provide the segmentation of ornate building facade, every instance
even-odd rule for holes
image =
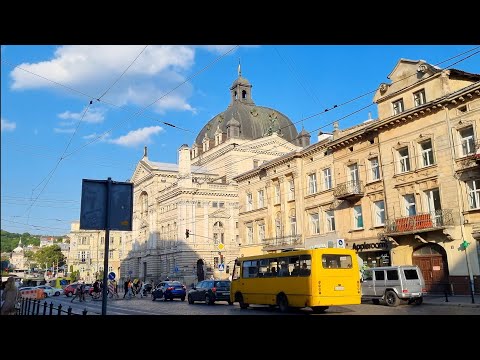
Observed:
[[[149,160],[146,147],[131,179],[134,185],[134,212],[133,229],[131,233],[132,249],[121,263],[121,273],[129,277],[139,277],[144,280],[177,279],[187,284],[212,276],[226,279],[233,267],[233,261],[239,254],[239,245],[243,242],[238,231],[238,213],[242,210],[238,200],[238,187],[233,178],[239,174],[292,151],[296,151],[305,145],[305,141],[288,118],[277,110],[255,105],[251,93],[252,85],[240,74],[230,88],[230,103],[226,110],[215,116],[202,128],[191,147],[185,144],[178,149],[178,164],[163,163]]]
[[[480,293],[480,169],[476,160],[480,127],[480,75],[467,73],[456,69],[440,69],[424,62],[401,59],[388,77],[392,82],[380,85],[373,100],[378,104],[378,119],[370,119],[356,126],[341,131],[336,123],[332,134],[320,134],[317,143],[273,160],[235,177],[239,187],[239,232],[241,240],[240,256],[294,248],[332,247],[345,245],[356,250],[367,266],[417,264],[425,277],[428,291],[468,294],[472,284]]]

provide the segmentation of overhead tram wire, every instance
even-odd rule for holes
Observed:
[[[135,58],[127,67],[119,77],[104,91],[104,93],[95,100],[100,101],[101,101],[101,98],[105,96],[110,89],[119,81],[128,70],[136,61],[140,56],[146,49],[149,45],[146,45]]]
[[[307,120],[320,115],[329,111],[347,104],[367,95],[373,93],[377,91],[377,89],[369,92],[350,100],[340,104],[341,105],[335,105],[329,109],[328,108],[323,111],[306,117],[294,122],[290,125],[283,126],[277,130],[280,130],[289,127],[302,121]],[[318,128],[307,132],[308,133],[312,133],[333,124],[337,121],[342,120],[369,107],[374,105],[376,103],[373,102],[368,105],[345,116],[337,119]],[[480,45],[474,48],[445,60],[432,66],[436,66],[450,60],[458,57],[464,54],[480,48]],[[479,53],[480,51],[476,51],[476,52],[465,57],[447,66],[448,68],[465,60]],[[286,141],[266,150],[270,151],[277,148],[282,145],[288,144],[290,141]],[[249,144],[255,140],[250,140],[238,146],[239,149]],[[404,80],[414,75],[416,75],[412,74],[396,81],[391,83],[390,85]],[[223,168],[223,166],[217,168],[209,169],[210,173],[218,169]],[[196,170],[198,170],[205,167],[205,163],[204,165],[199,166]],[[257,155],[253,155],[253,156],[245,158],[244,160],[255,157]]]
[[[184,81],[166,93],[138,111],[131,117],[126,119],[97,137],[93,139],[89,142],[71,152],[65,156],[68,157],[80,150],[93,143],[97,141],[112,131],[123,123],[136,117],[143,113],[147,109],[173,92],[180,87],[200,74],[209,68],[240,46],[241,45],[235,45],[235,46],[218,57],[198,71],[189,77]],[[169,126],[176,127],[176,126],[165,122],[161,122]]]
[[[83,113],[81,117],[77,123],[77,125],[64,150],[54,167],[49,173],[49,175],[41,181],[39,185],[36,186],[32,192],[38,188],[41,183],[45,182],[45,184],[34,200],[32,202],[25,212],[24,214],[28,213],[28,217],[30,214],[30,211],[40,196],[43,192],[50,181],[61,162],[61,161],[65,159],[65,153],[66,153],[84,118],[88,110],[92,104],[94,100],[90,100],[89,104],[85,108]],[[27,216],[27,224],[28,222],[28,218]]]

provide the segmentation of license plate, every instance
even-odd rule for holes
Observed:
[[[335,286],[335,290],[338,291],[343,291],[344,289],[344,287],[342,286]]]
[[[420,293],[411,293],[412,296],[420,296]]]

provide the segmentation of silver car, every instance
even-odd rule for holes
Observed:
[[[363,275],[363,279],[361,284],[362,292],[362,300],[372,300],[374,304],[379,304],[381,300],[389,306],[395,306],[399,305],[401,301],[409,304],[413,303],[419,305],[423,303],[423,296],[426,291],[425,286],[425,282],[420,269],[415,265],[401,265],[399,266],[393,266],[372,268],[364,270]]]

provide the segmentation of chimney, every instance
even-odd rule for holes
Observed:
[[[191,160],[190,149],[187,144],[183,144],[179,149],[178,169],[179,187],[192,187],[191,164]]]

